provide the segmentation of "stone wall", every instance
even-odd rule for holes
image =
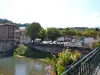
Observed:
[[[9,41],[0,41],[0,52],[4,52],[13,48],[14,46],[13,47],[13,42]]]

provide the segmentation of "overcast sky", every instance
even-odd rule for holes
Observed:
[[[84,27],[88,26],[86,27],[100,27],[100,1],[98,0],[0,0],[0,18],[4,18],[14,21],[12,22],[23,23],[27,23],[38,22],[44,27],[63,27],[61,28],[68,27],[77,27],[77,26],[81,27],[85,26]]]

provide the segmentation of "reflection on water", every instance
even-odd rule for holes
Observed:
[[[17,64],[15,70],[15,75],[29,75],[27,73],[26,66],[25,66],[21,64]]]
[[[21,58],[15,57],[17,58],[13,57],[8,57],[10,58],[4,58],[0,59],[0,73],[3,73],[5,75],[45,75],[45,67],[47,66],[43,61],[36,59]]]

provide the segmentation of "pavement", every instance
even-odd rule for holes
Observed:
[[[99,63],[94,72],[92,75],[100,75],[100,63]]]

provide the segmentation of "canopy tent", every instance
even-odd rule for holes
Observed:
[[[69,38],[61,37],[56,40],[59,42],[70,41],[71,41],[71,38]]]

